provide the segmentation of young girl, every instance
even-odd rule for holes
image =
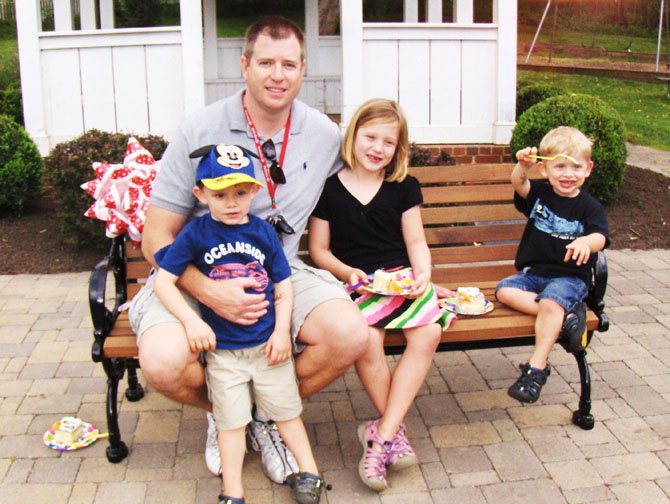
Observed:
[[[386,467],[404,468],[417,463],[417,458],[408,440],[403,420],[427,374],[442,332],[441,322],[447,325],[450,320],[439,307],[435,289],[431,282],[431,258],[424,233],[420,211],[422,197],[418,181],[407,173],[409,144],[406,120],[398,105],[391,100],[375,99],[364,103],[354,115],[343,139],[342,153],[346,166],[341,171],[329,178],[309,223],[309,253],[316,266],[330,271],[359,295],[356,301],[370,324],[371,342],[365,355],[356,362],[356,370],[375,407],[382,416],[359,426],[358,434],[365,450],[359,464],[359,474],[366,485],[378,492],[387,487]],[[415,278],[407,296],[386,296],[369,293],[364,287],[368,282],[368,274],[380,269],[389,270],[410,265]],[[406,349],[392,374],[384,353],[383,342],[386,328],[402,328],[407,341]]]

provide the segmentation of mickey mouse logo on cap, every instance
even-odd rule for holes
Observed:
[[[197,169],[196,182],[201,182],[206,187],[212,190],[221,190],[240,183],[251,183],[263,186],[254,176],[254,168],[249,153],[240,146],[220,144],[204,146],[192,152],[189,157],[194,158],[202,157]]]

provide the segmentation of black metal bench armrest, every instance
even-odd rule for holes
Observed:
[[[599,320],[598,331],[603,332],[607,331],[609,327],[609,321],[607,316],[604,312],[605,306],[604,298],[607,286],[608,273],[606,256],[603,251],[598,251],[597,260],[593,272],[593,276],[586,302],[589,307],[597,316]]]
[[[101,362],[103,358],[103,347],[105,338],[111,330],[119,312],[119,307],[127,300],[124,237],[118,237],[113,239],[108,253],[92,270],[89,280],[89,305],[94,331],[94,340],[92,348],[92,361]],[[113,308],[108,308],[105,302],[106,298],[107,276],[111,268],[115,278],[115,296]]]

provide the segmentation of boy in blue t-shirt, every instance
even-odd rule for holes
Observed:
[[[278,430],[296,459],[300,472],[290,476],[288,481],[299,503],[318,503],[322,484],[301,416],[302,409],[293,363],[290,330],[292,302],[291,270],[274,229],[265,221],[249,213],[252,200],[262,186],[254,177],[253,164],[248,154],[238,146],[217,145],[205,147],[193,153],[192,157],[204,156],[198,167],[194,195],[209,208],[209,213],[188,222],[172,243],[159,251],[155,257],[160,268],[155,281],[155,291],[160,300],[184,325],[191,352],[206,351],[206,377],[217,427],[223,481],[219,503],[243,504],[242,469],[245,450],[245,427],[251,420],[252,399],[258,409],[276,422]],[[191,263],[212,280],[241,278],[254,280],[247,292],[264,294],[275,301],[255,324],[243,325],[225,320],[200,302],[200,314],[187,302],[175,283]]]

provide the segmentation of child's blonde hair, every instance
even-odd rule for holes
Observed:
[[[385,180],[391,182],[400,182],[407,177],[409,152],[408,128],[405,116],[398,104],[391,100],[377,98],[369,100],[362,104],[355,113],[348,126],[343,139],[342,148],[342,158],[349,167],[353,167],[355,163],[354,146],[355,137],[359,128],[371,122],[398,122],[399,128],[398,141],[394,155],[386,170]]]
[[[539,148],[541,156],[551,156],[562,153],[566,154],[575,153],[581,154],[590,160],[591,156],[593,141],[578,129],[568,126],[559,126],[549,131],[542,139]]]

